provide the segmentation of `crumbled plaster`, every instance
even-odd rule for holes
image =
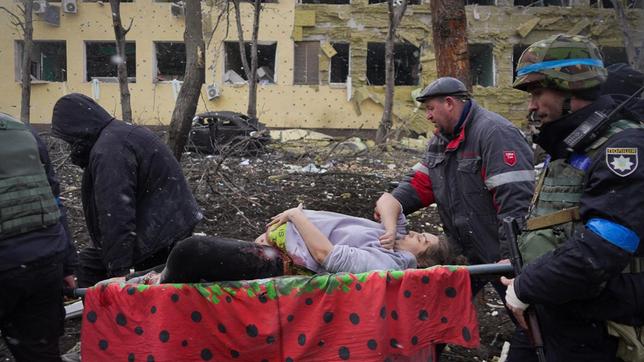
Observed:
[[[511,88],[512,78],[513,46],[517,44],[527,45],[556,33],[571,33],[589,35],[602,46],[622,46],[621,33],[612,9],[591,9],[577,4],[574,8],[550,7],[472,6],[466,6],[468,25],[468,43],[492,43],[496,74],[496,87],[475,86],[472,92],[480,104],[509,118],[516,123],[523,124],[525,120],[527,95]],[[371,87],[366,85],[366,59],[368,42],[382,42],[386,33],[388,22],[386,4],[367,5],[365,0],[360,0],[352,5],[333,6],[323,5],[297,5],[316,12],[316,26],[302,28],[302,40],[311,39],[321,35],[332,41],[351,41],[351,70],[354,92],[353,102],[356,113],[360,114],[360,105],[364,102],[383,103],[383,87]],[[437,77],[435,59],[431,42],[431,12],[428,4],[410,6],[397,33],[399,40],[408,42],[421,48],[421,87]],[[394,112],[398,123],[409,123],[420,132],[428,126],[418,114],[423,112],[414,112],[417,108],[410,95],[412,87],[396,87],[395,93]],[[629,12],[628,17],[632,25],[642,24],[642,12]],[[324,69],[328,68],[328,58],[322,56]],[[408,122],[420,118],[420,122]]]

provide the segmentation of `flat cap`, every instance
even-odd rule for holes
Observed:
[[[442,96],[453,95],[457,95],[469,97],[469,93],[465,85],[459,80],[455,78],[451,77],[442,77],[437,79],[431,83],[422,91],[418,97],[416,97],[416,101],[423,102],[427,99]]]

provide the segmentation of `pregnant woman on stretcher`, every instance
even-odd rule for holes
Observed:
[[[450,262],[450,251],[446,241],[428,233],[406,232],[404,215],[389,216],[389,229],[395,224],[396,237],[382,237],[386,228],[381,224],[367,219],[331,212],[304,210],[301,204],[296,208],[287,210],[273,217],[268,226],[268,231],[252,242],[243,241],[212,236],[193,236],[178,242],[169,255],[165,266],[161,272],[136,273],[129,277],[128,283],[143,283],[147,284],[208,282],[255,279],[286,275],[346,272],[359,273],[373,270],[402,269],[431,266]],[[101,282],[122,281],[122,277]]]

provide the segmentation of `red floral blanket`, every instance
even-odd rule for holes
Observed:
[[[116,284],[89,289],[86,295],[81,338],[83,361],[282,361],[336,361],[433,360],[435,343],[447,343],[476,348],[479,343],[478,325],[471,298],[469,273],[463,268],[434,267],[429,269],[352,274],[342,273],[311,277],[293,276],[249,281],[208,284],[170,284],[157,286]]]

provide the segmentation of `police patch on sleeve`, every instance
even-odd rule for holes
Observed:
[[[608,167],[612,172],[621,177],[626,177],[635,171],[638,166],[638,148],[634,147],[622,148],[606,148],[606,163]]]

